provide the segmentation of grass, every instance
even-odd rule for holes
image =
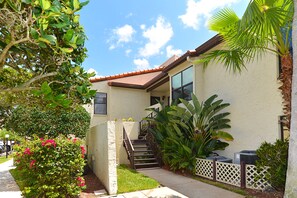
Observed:
[[[5,162],[13,158],[11,157],[13,156],[8,156],[8,158],[5,157],[7,156],[0,156],[0,164]]]
[[[136,171],[129,168],[125,165],[119,165],[117,169],[117,175],[118,189],[118,193],[123,193],[136,191],[150,189],[158,187],[160,185],[157,181],[137,172]]]
[[[21,175],[19,170],[15,169],[11,169],[10,172],[13,177],[15,180],[21,191],[24,189],[25,185],[25,183],[22,176]]]

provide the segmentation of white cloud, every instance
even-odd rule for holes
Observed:
[[[129,49],[125,50],[125,52],[126,56],[130,56],[128,55],[133,51],[130,49]]]
[[[148,69],[150,68],[149,63],[147,59],[143,58],[144,59],[134,59],[133,63],[136,65],[136,70],[143,70]]]
[[[117,28],[116,28],[112,30],[113,36],[106,42],[111,43],[109,49],[111,50],[116,48],[120,46],[121,46],[122,43],[127,43],[132,41],[133,36],[136,32],[132,26],[127,24],[121,27]]]
[[[123,26],[119,28],[114,29],[113,31],[116,36],[117,34],[118,39],[118,43],[122,42],[126,43],[131,41],[132,39],[132,37],[135,32],[135,31],[131,25],[126,24],[126,25]]]
[[[141,24],[140,27],[140,29],[144,30],[146,27],[146,25],[145,24]]]
[[[103,77],[100,75],[98,75],[98,73],[95,69],[91,68],[87,70],[87,73],[95,73],[95,76],[93,77]]]
[[[231,5],[233,3],[235,3],[239,1],[239,0],[193,0],[188,0],[187,3],[187,7],[186,12],[184,15],[180,15],[178,18],[182,20],[183,24],[185,24],[185,26],[190,27],[197,30],[199,29],[199,27],[203,20],[207,21],[212,14],[216,9]]]
[[[152,26],[146,29],[144,26],[143,33],[143,37],[147,38],[148,39],[148,43],[146,43],[144,47],[139,50],[139,55],[143,57],[149,57],[160,53],[160,49],[171,39],[173,35],[173,31],[172,27],[170,23],[165,21],[165,20],[161,15],[157,20],[155,25]]]
[[[180,49],[173,49],[173,47],[174,46],[170,45],[166,47],[166,53],[168,58],[172,57],[173,55],[177,55],[178,56],[182,54],[182,50]]]

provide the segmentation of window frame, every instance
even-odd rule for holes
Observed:
[[[171,95],[172,101],[174,100],[178,100],[180,98],[176,98],[174,99],[173,96],[173,92],[176,90],[181,89],[181,91],[182,97],[179,97],[186,100],[185,97],[184,88],[190,85],[192,85],[192,94],[194,89],[194,83],[193,85],[194,79],[194,75],[192,75],[192,81],[184,85],[183,84],[183,72],[187,70],[188,69],[192,68],[193,70],[193,65],[190,66],[183,70],[177,73],[171,77]],[[181,75],[181,86],[176,88],[173,88],[173,78],[177,75],[181,74],[179,75]],[[192,99],[187,100],[189,101]]]
[[[94,100],[94,114],[97,115],[107,115],[107,102],[108,104],[107,100],[108,96],[107,98],[107,93],[101,92],[96,92],[96,94]],[[98,94],[105,94],[106,99],[106,103],[95,103],[95,99],[97,95]],[[105,104],[106,108],[105,107],[106,111],[103,113],[96,113],[96,104]]]

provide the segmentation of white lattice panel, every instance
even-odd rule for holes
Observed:
[[[236,164],[220,162],[216,162],[216,180],[220,182],[229,184],[241,187],[241,178],[240,165]]]
[[[269,167],[266,167],[259,172],[257,172],[257,169],[255,165],[246,165],[246,188],[256,189],[259,190],[263,190],[268,187],[271,186],[265,178],[265,174],[266,174]]]
[[[196,165],[195,170],[196,168],[196,175],[207,178],[212,179],[213,179],[213,161],[211,160],[209,160],[197,158]]]

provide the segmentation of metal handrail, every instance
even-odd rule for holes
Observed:
[[[130,161],[132,168],[134,168],[135,170],[134,155],[134,148],[130,139],[126,132],[124,126],[123,128],[123,140],[124,146],[128,155],[128,157]]]

